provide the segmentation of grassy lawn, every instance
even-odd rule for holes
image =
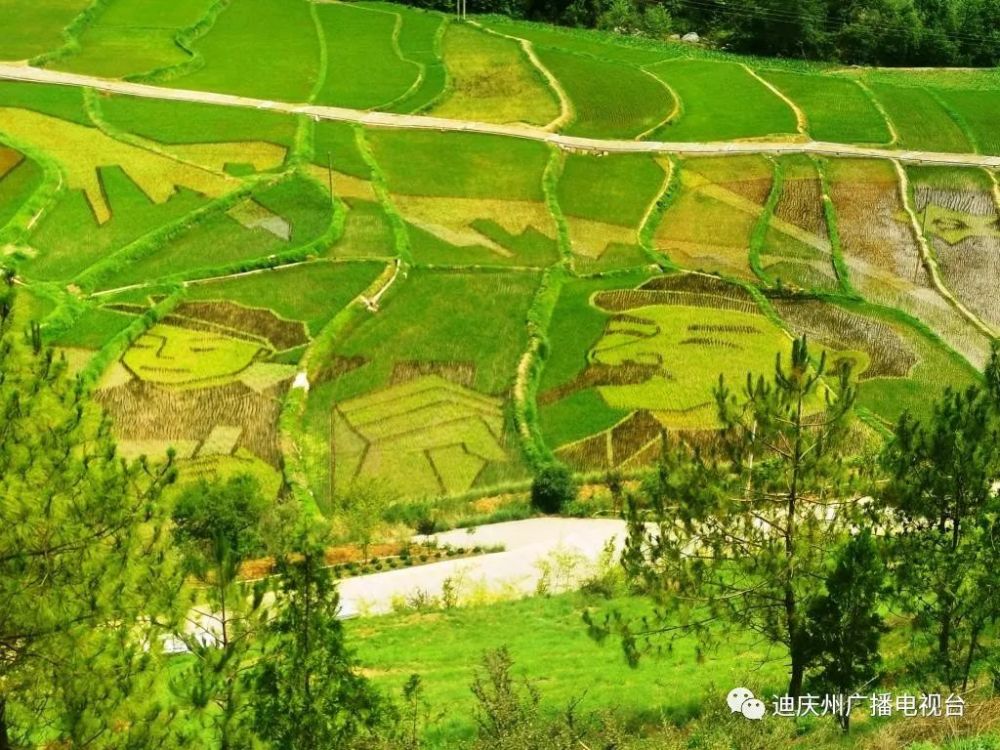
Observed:
[[[442,718],[431,730],[431,747],[440,748],[474,736],[474,697],[468,688],[484,652],[506,645],[514,661],[516,675],[534,681],[542,693],[544,710],[554,715],[579,698],[581,712],[612,709],[637,722],[656,725],[663,719],[681,721],[699,713],[702,700],[718,701],[733,684],[748,684],[762,692],[779,690],[784,680],[784,667],[779,653],[770,654],[771,660],[758,669],[765,657],[764,646],[753,647],[747,638],[735,637],[698,659],[695,642],[687,638],[676,640],[668,652],[647,656],[635,670],[629,667],[615,641],[600,645],[589,639],[580,614],[585,607],[599,613],[616,608],[633,617],[649,611],[641,601],[625,598],[606,600],[575,593],[436,612],[394,615],[350,622],[346,628],[362,665],[380,687],[397,693],[410,674],[420,674],[432,714]]]
[[[539,47],[537,53],[542,62],[562,84],[572,102],[576,116],[564,132],[577,136],[612,138],[632,138],[651,130],[665,119],[673,109],[675,102],[669,91],[655,79],[634,67],[557,50]]]
[[[927,90],[921,88],[905,87],[873,82],[869,85],[885,109],[899,134],[899,145],[904,148],[931,150],[951,152],[970,152],[972,148],[967,136],[953,118]]]
[[[38,0],[34,2],[24,2],[20,0],[0,0],[0,18],[4,19],[5,32],[0,38],[0,59],[20,61],[59,47],[65,42],[61,31],[89,4],[88,0]]]
[[[451,24],[445,34],[443,46],[444,61],[450,78],[450,87],[444,99],[429,112],[434,116],[502,123],[522,122],[543,126],[559,115],[558,100],[541,75],[531,64],[517,42],[483,32],[466,25]]]
[[[682,111],[680,118],[657,130],[652,137],[657,140],[674,141],[707,141],[757,137],[796,133],[795,115],[789,106],[738,63],[688,60],[662,62],[649,67],[649,71],[671,86],[681,99]]]
[[[869,97],[856,82],[851,79],[768,70],[759,72],[800,107],[808,119],[808,131],[815,140],[835,142],[885,144],[892,139],[884,119]]]
[[[315,6],[327,44],[327,68],[324,85],[318,93],[315,103],[363,109],[380,107],[404,96],[417,81],[421,69],[415,62],[402,58],[393,37],[396,25],[400,19],[397,14],[343,3],[339,4],[319,4]]]
[[[260,98],[296,102],[306,102],[319,77],[319,41],[316,28],[309,11],[309,4],[304,0],[239,0],[229,5],[219,16],[211,30],[194,43],[195,51],[204,57],[206,63],[200,69],[169,81],[168,85],[236,94]]]

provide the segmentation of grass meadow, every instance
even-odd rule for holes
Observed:
[[[429,739],[433,748],[449,747],[449,742],[474,736],[474,698],[469,687],[484,652],[506,645],[514,661],[516,676],[536,682],[543,695],[542,710],[554,715],[578,699],[580,712],[613,710],[626,720],[648,728],[697,716],[702,700],[721,700],[730,685],[747,682],[762,691],[779,689],[784,676],[780,655],[771,653],[769,662],[763,649],[743,639],[731,639],[699,657],[692,639],[680,639],[663,655],[648,655],[635,670],[628,666],[618,645],[613,640],[600,645],[589,638],[580,615],[585,608],[598,615],[614,609],[634,617],[649,612],[641,602],[623,597],[608,600],[579,594],[560,595],[425,613],[398,614],[350,622],[348,632],[363,666],[384,689],[398,692],[411,673],[420,673],[431,715],[438,719]]]

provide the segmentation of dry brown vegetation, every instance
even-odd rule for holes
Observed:
[[[200,389],[173,389],[135,379],[125,383],[98,390],[94,396],[112,418],[117,439],[121,441],[195,441],[202,444],[218,425],[240,428],[241,432],[234,446],[234,451],[244,447],[277,469],[282,465],[276,429],[282,397],[288,386],[288,380],[259,392],[240,382]]]
[[[797,335],[806,335],[829,347],[836,349],[861,351],[867,353],[869,361],[865,370],[858,374],[862,380],[879,377],[906,377],[919,360],[897,331],[888,324],[879,320],[851,313],[833,305],[817,300],[776,299],[774,303],[775,308]]]

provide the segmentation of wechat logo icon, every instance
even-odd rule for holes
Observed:
[[[766,713],[766,707],[764,702],[754,697],[753,693],[749,689],[742,687],[738,687],[731,690],[727,696],[727,703],[732,713],[740,713],[746,718],[750,720],[761,720]]]

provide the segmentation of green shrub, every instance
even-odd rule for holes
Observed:
[[[554,463],[542,468],[533,481],[531,494],[532,504],[538,511],[548,514],[556,514],[560,512],[564,505],[575,500],[579,490],[578,485],[572,473],[565,465]]]

